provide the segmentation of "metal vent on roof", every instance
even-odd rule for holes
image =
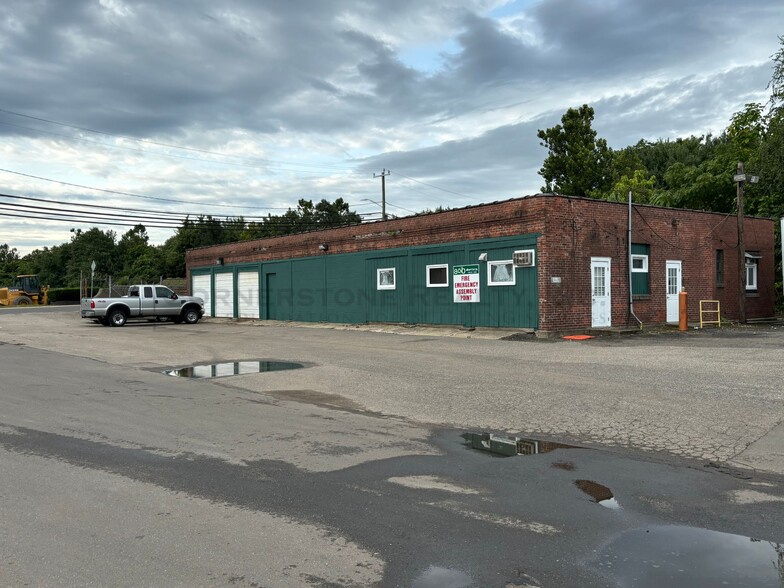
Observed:
[[[533,267],[535,258],[534,252],[534,249],[515,251],[513,255],[513,262],[515,267]]]

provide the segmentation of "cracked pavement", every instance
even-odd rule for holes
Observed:
[[[478,338],[463,330],[412,328],[399,335],[379,332],[377,327],[341,329],[283,326],[255,321],[205,320],[194,327],[137,323],[121,329],[105,328],[80,319],[72,308],[51,312],[3,312],[0,316],[0,340],[151,370],[216,361],[251,359],[272,359],[303,362],[312,367],[301,370],[232,377],[230,386],[263,397],[401,418],[412,423],[496,431],[708,461],[736,464],[784,474],[784,459],[771,458],[770,450],[754,459],[753,445],[781,428],[784,414],[784,326],[746,327],[723,331],[599,338],[583,342],[527,339],[515,341]],[[303,464],[308,453],[319,453],[319,447],[310,447],[302,456]],[[420,451],[422,447],[413,441],[409,451]],[[253,458],[237,450],[236,459]],[[342,458],[351,460],[350,448]]]

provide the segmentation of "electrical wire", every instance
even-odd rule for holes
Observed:
[[[183,200],[141,195],[133,193],[87,186],[44,177],[0,168],[0,172],[12,174],[24,177],[30,178],[77,188],[91,190],[118,195],[149,200],[213,207],[246,209],[261,210],[288,210],[291,208],[276,207],[267,207],[236,205],[222,204],[210,204]]]
[[[48,202],[44,199],[6,194],[0,194],[0,199],[5,198],[20,200],[28,200],[47,204],[52,203],[62,204],[57,208],[21,203],[0,201],[0,216],[45,221],[58,221],[83,224],[105,224],[127,226],[144,225],[151,228],[161,228],[178,229],[187,226],[213,229],[216,222],[224,228],[230,228],[241,223],[243,228],[254,226],[268,226],[286,229],[303,227],[303,221],[288,220],[281,216],[255,217],[226,217],[200,216],[195,219],[189,214],[168,213],[169,217],[160,217],[158,211],[148,211],[141,209],[126,210],[121,208],[99,205],[85,205],[90,210],[83,210],[80,206],[61,201]],[[132,211],[138,214],[125,214]]]
[[[151,209],[143,209],[102,205],[90,204],[79,202],[73,202],[7,194],[0,193],[0,199],[4,198],[8,199],[39,202],[47,204],[57,204],[68,207],[72,207],[91,208],[104,210],[118,210],[124,212],[137,212],[158,215],[167,215],[177,220],[183,220],[186,218],[197,216],[209,216],[215,219],[222,219],[229,220],[236,217],[217,215],[212,215],[189,213],[184,213]],[[265,215],[240,215],[246,221],[261,220],[265,220],[269,217]],[[4,204],[0,201],[0,205]]]
[[[394,172],[395,174],[407,179],[426,186],[459,196],[467,198],[473,198],[470,196],[444,188],[422,181],[416,179],[398,172]]]
[[[703,245],[695,247],[684,247],[672,243],[663,237],[649,224],[647,220],[637,208],[633,207],[642,221],[651,231],[654,234],[662,241],[673,248],[683,251],[693,251],[706,248],[712,246],[709,241]],[[713,232],[727,220],[733,213],[727,213],[721,221],[711,228],[703,238],[709,240]]]

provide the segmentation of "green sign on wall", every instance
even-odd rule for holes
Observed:
[[[453,266],[453,302],[457,303],[472,302],[480,302],[480,291],[479,268],[479,264],[471,264],[469,265],[457,265]]]

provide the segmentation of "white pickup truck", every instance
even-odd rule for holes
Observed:
[[[171,320],[176,323],[196,324],[204,314],[204,303],[200,297],[180,296],[164,285],[134,285],[129,288],[128,296],[105,298],[82,298],[81,303],[81,318],[93,320],[107,326],[122,327],[130,319],[159,320]]]

